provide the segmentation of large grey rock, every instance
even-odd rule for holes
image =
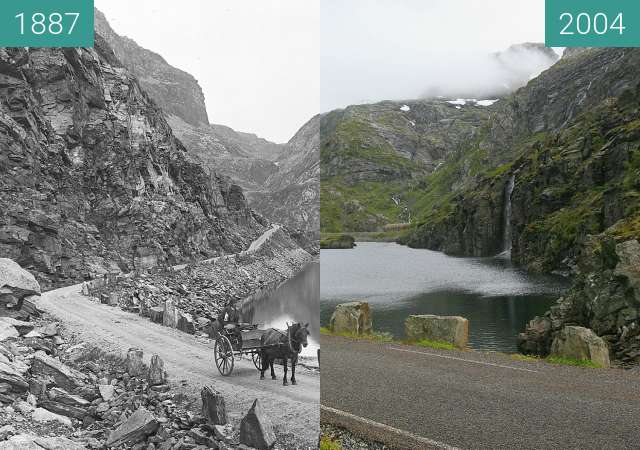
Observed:
[[[109,434],[105,445],[110,448],[117,447],[123,445],[130,448],[137,443],[143,441],[150,435],[157,431],[159,424],[155,417],[149,411],[142,407],[140,407],[127,419],[118,427]]]
[[[53,401],[68,405],[82,408],[90,406],[90,402],[83,398],[77,395],[70,394],[66,391],[60,388],[54,387],[48,393],[48,398]]]
[[[9,387],[14,392],[20,393],[28,391],[29,384],[22,374],[12,363],[4,361],[0,361],[0,386],[4,385]]]
[[[601,367],[610,367],[609,349],[605,341],[588,328],[576,326],[565,326],[555,338],[551,346],[551,356],[581,360],[589,360]]]
[[[12,325],[7,322],[0,321],[0,342],[4,341],[11,338],[16,338],[20,336],[18,330]]]
[[[139,376],[145,373],[145,369],[143,361],[143,350],[135,348],[129,348],[126,359],[126,365],[127,373],[131,376]]]
[[[72,391],[78,387],[83,385],[85,377],[81,372],[75,370],[56,359],[43,354],[36,354],[32,360],[31,371],[32,375],[52,378],[58,386],[68,391]]]
[[[227,418],[225,402],[224,398],[221,393],[217,392],[213,387],[206,386],[203,387],[201,392],[202,404],[202,409],[203,415],[209,424],[214,425],[225,425],[227,422]]]
[[[462,317],[456,316],[415,315],[414,315],[410,315],[405,322],[405,333],[408,340],[413,341],[428,340],[448,343],[452,344],[461,349],[467,348],[468,340],[468,320]]]
[[[100,384],[98,387],[100,395],[104,401],[108,401],[112,399],[114,396],[115,392],[115,388],[113,385],[107,384]]]
[[[152,322],[163,324],[164,307],[153,307],[149,309],[149,316]]]
[[[147,375],[148,382],[150,386],[160,385],[165,383],[166,379],[165,378],[164,363],[162,359],[157,355],[152,355],[151,361]]]
[[[8,440],[0,442],[0,450],[82,450],[86,448],[84,445],[74,442],[67,438],[59,436],[57,437],[43,437],[30,434],[20,434],[10,437]]]
[[[164,305],[163,320],[162,322],[164,326],[171,327],[173,328],[177,327],[178,321],[178,309],[172,300],[166,300]]]
[[[40,294],[41,290],[39,284],[31,273],[23,269],[13,260],[5,258],[0,258],[0,288],[6,287],[10,288],[13,292],[18,292],[22,294],[21,297],[32,294]]]
[[[370,308],[368,302],[352,302],[337,305],[330,321],[330,330],[334,333],[345,333],[359,335],[371,334],[372,330],[372,318]]]
[[[179,311],[178,316],[177,328],[181,331],[191,334],[195,334],[195,324],[191,315],[191,314]]]
[[[277,440],[274,432],[272,423],[263,411],[257,398],[246,416],[241,420],[240,429],[240,443],[260,450],[266,450],[272,448]]]
[[[34,421],[43,423],[50,422],[57,422],[66,426],[71,427],[72,425],[71,421],[68,417],[58,414],[54,413],[43,408],[36,408],[32,414],[32,418]]]
[[[12,326],[16,329],[21,336],[26,335],[34,329],[34,324],[30,322],[21,321],[13,318],[7,317],[0,317],[0,322],[3,322]]]

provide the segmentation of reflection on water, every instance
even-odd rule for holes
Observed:
[[[272,328],[286,330],[288,323],[296,322],[309,323],[310,334],[309,339],[309,345],[301,351],[303,356],[316,357],[319,346],[319,320],[318,316],[319,306],[320,278],[320,268],[318,263],[310,263],[301,272],[274,291],[259,293],[246,300],[240,308],[242,322],[257,323],[261,329]]]
[[[322,250],[321,255],[321,324],[327,325],[336,304],[356,300],[368,301],[373,311],[374,329],[389,332],[400,338],[404,336],[404,320],[412,314],[460,315],[470,320],[470,346],[481,350],[516,351],[516,337],[530,319],[543,313],[567,287],[566,281],[555,277],[529,275],[513,266],[504,258],[456,258],[428,250],[412,249],[391,243],[359,243],[354,250]]]

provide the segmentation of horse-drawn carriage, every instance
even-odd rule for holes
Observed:
[[[218,330],[215,337],[214,350],[214,357],[216,365],[221,375],[228,376],[232,373],[236,357],[240,359],[244,357],[250,357],[254,365],[261,373],[261,379],[264,378],[264,373],[267,368],[271,367],[271,377],[276,379],[273,366],[274,360],[279,359],[283,361],[284,369],[284,375],[283,384],[287,385],[287,360],[291,359],[291,381],[295,385],[295,367],[301,348],[307,346],[308,324],[303,325],[299,323],[288,325],[286,331],[274,329],[260,330],[256,324],[228,323]]]
[[[214,346],[214,357],[216,365],[221,375],[228,376],[232,373],[236,356],[240,358],[245,356],[250,357],[258,370],[262,370],[261,353],[261,339],[265,331],[258,329],[258,325],[254,324],[243,324],[226,324],[217,334]]]

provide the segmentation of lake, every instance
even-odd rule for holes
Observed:
[[[243,302],[239,310],[243,321],[249,323],[257,323],[261,329],[273,328],[287,330],[287,323],[299,322],[303,323],[309,323],[310,336],[308,340],[309,345],[301,351],[302,356],[316,358],[319,345],[319,322],[318,318],[320,283],[320,266],[317,262],[308,264],[304,269],[295,276],[285,282],[276,289],[258,293]]]
[[[320,318],[322,326],[327,326],[335,306],[340,303],[359,300],[369,302],[373,312],[373,326],[376,331],[388,332],[400,339],[404,337],[404,319],[413,314],[459,315],[469,319],[470,347],[478,350],[516,352],[516,336],[534,316],[543,314],[568,287],[568,280],[559,277],[532,275],[512,266],[505,257],[483,258],[458,258],[427,250],[410,248],[393,243],[379,243],[359,242],[354,250],[321,250]]]

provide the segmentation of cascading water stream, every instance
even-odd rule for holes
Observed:
[[[515,175],[512,175],[505,189],[505,201],[503,211],[504,228],[503,245],[503,255],[510,257],[512,246],[511,217],[512,208],[512,204],[511,197],[514,189],[515,183]]]

